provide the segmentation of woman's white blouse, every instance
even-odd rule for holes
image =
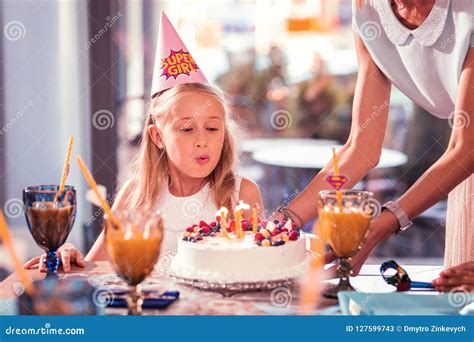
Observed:
[[[453,115],[462,67],[469,47],[474,47],[474,0],[436,0],[433,9],[423,23],[415,30],[408,29],[399,21],[392,10],[389,0],[371,0],[359,7],[353,2],[353,26],[365,44],[373,60],[380,69],[398,89],[414,102],[436,116],[442,118],[448,118]]]

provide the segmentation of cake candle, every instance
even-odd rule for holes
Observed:
[[[248,209],[250,209],[250,206],[242,201],[243,200],[240,200],[237,205],[235,211],[235,227],[236,227],[235,231],[236,237],[240,239],[244,237],[244,234],[242,228],[243,210]]]
[[[216,219],[218,217],[220,217],[221,231],[221,236],[224,237],[228,237],[227,228],[227,223],[226,218],[228,213],[228,209],[226,207],[222,207],[217,211],[216,215]]]
[[[253,205],[252,214],[252,219],[251,217],[252,223],[252,230],[253,234],[255,234],[257,233],[258,223],[258,209],[259,209],[257,204],[255,204]]]

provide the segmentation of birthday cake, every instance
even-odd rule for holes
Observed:
[[[178,239],[177,252],[171,263],[171,270],[173,274],[183,278],[201,280],[211,282],[228,284],[232,283],[261,282],[279,280],[298,277],[304,270],[306,263],[306,243],[305,238],[300,229],[290,220],[281,223],[277,220],[269,222],[259,220],[258,224],[249,220],[242,219],[239,223],[231,219],[226,225],[227,229],[223,232],[220,220],[208,224],[202,221],[187,228]]]

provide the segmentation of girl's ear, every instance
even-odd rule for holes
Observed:
[[[147,129],[149,135],[154,144],[160,149],[164,149],[165,148],[158,128],[155,123],[151,125],[149,125]]]

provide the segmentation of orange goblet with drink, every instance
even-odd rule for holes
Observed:
[[[116,272],[129,286],[127,299],[129,314],[134,315],[141,314],[142,310],[143,298],[141,290],[141,283],[152,271],[158,259],[163,238],[163,220],[161,214],[155,211],[137,210],[114,212],[112,219],[109,215],[104,215],[105,229],[105,239],[107,251]]]

